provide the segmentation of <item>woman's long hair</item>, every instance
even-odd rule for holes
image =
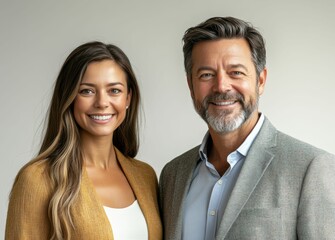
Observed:
[[[115,61],[123,70],[127,76],[127,82],[128,92],[131,91],[132,95],[131,102],[124,121],[115,131],[113,135],[113,144],[126,156],[133,157],[137,154],[139,141],[138,134],[138,113],[140,98],[139,88],[129,60],[122,50],[113,45],[96,42],[89,42],[78,47],[69,55],[62,67],[56,81],[52,98],[50,105],[45,133],[38,156],[32,160],[19,171],[32,164],[42,162],[47,162],[52,186],[54,187],[51,199],[49,203],[48,213],[51,224],[51,239],[69,239],[71,230],[73,224],[70,210],[79,192],[81,180],[83,164],[82,153],[80,147],[80,139],[79,130],[73,114],[73,103],[78,92],[80,83],[89,63],[109,59]]]

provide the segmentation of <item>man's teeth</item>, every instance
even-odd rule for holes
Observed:
[[[229,101],[231,102],[214,102],[215,105],[224,106],[234,104],[234,101]]]
[[[111,115],[90,115],[91,118],[95,120],[107,120],[111,118],[113,116]]]

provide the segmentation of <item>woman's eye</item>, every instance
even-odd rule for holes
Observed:
[[[89,95],[94,93],[93,90],[89,89],[83,89],[79,91],[79,93],[85,95]]]
[[[117,94],[121,92],[121,90],[117,89],[111,89],[111,93],[113,94]]]

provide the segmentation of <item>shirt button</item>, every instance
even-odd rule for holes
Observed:
[[[213,216],[215,216],[216,213],[213,209],[211,212],[210,210],[210,215]]]
[[[224,181],[220,180],[218,182],[219,185],[222,185],[222,182]]]

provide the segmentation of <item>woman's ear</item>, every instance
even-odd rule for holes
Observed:
[[[130,88],[127,95],[126,105],[126,109],[128,109],[129,105],[130,106],[132,94],[132,90]]]

